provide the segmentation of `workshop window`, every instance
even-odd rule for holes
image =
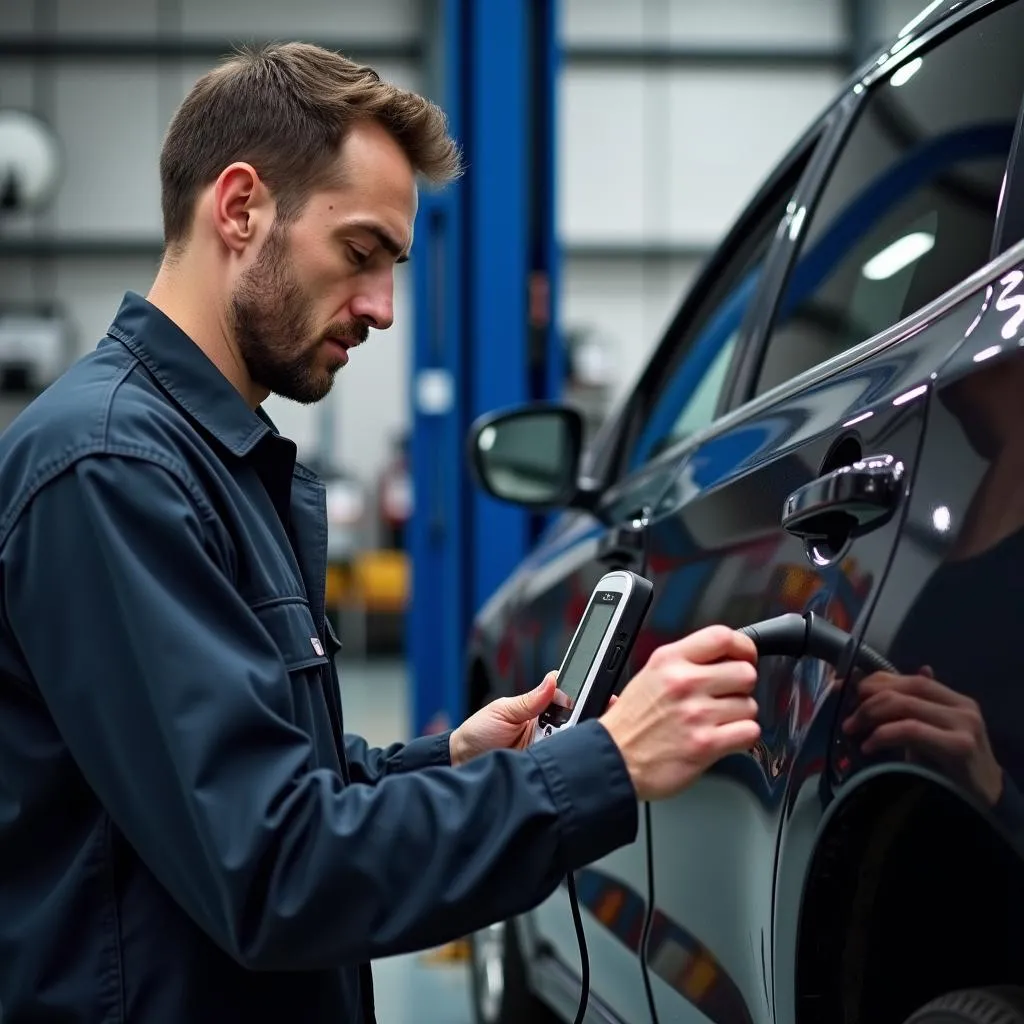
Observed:
[[[886,330],[960,282],[988,261],[1000,193],[1024,86],[1024,65],[1017,51],[1024,29],[1024,5],[1016,4],[987,16],[924,53],[908,57],[894,71],[872,87],[808,223],[804,240],[783,294],[757,382],[756,394],[762,393]]]

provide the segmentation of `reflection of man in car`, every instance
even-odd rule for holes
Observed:
[[[874,673],[857,683],[858,706],[842,725],[845,732],[859,741],[862,753],[871,756],[902,749],[908,759],[941,772],[1018,826],[1024,825],[1024,800],[1019,793],[1024,779],[1024,746],[1021,742],[1024,674],[1024,646],[1020,642],[1022,604],[1009,598],[1024,567],[1024,361],[1018,357],[975,372],[941,394],[942,400],[960,423],[973,450],[988,463],[950,551],[919,594],[895,638],[889,657],[904,675]]]
[[[868,756],[896,747],[906,748],[909,759],[928,764],[964,786],[990,806],[997,804],[1003,789],[1002,770],[994,757],[981,711],[976,701],[936,681],[930,668],[924,666],[918,674],[906,675],[874,673],[861,681],[858,687],[859,705],[843,723],[843,731],[851,735],[863,734],[860,750]]]

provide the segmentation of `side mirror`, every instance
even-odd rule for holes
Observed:
[[[570,407],[551,405],[531,405],[480,417],[472,426],[469,435],[469,457],[475,481],[486,491],[500,500],[535,509],[550,509],[568,506],[577,495],[579,465],[582,446],[583,426],[581,415]]]

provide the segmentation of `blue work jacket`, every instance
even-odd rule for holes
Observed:
[[[446,734],[378,750],[344,731],[334,657],[338,644],[324,616],[327,524],[324,487],[262,412],[253,410],[185,333],[144,298],[129,291],[106,338],[25,409],[0,439],[0,1000],[4,1024],[42,1020],[73,1022],[363,1024],[373,1019],[369,961],[447,941],[531,908],[554,891],[562,875],[635,839],[636,797],[618,750],[600,723],[588,723],[525,752],[498,751],[453,769]]]

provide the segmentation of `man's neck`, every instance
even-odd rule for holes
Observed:
[[[162,264],[146,297],[148,301],[176,324],[203,352],[254,409],[265,399],[266,395],[252,382],[233,336],[226,302],[208,287],[211,276],[184,260],[170,264],[166,261]]]

